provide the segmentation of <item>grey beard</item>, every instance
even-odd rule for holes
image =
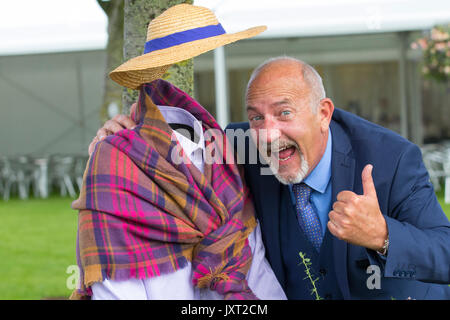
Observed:
[[[299,154],[301,159],[301,166],[297,173],[294,174],[296,176],[284,177],[279,174],[279,159],[275,159],[271,156],[267,156],[267,149],[262,152],[264,159],[269,166],[270,169],[276,178],[283,184],[287,185],[292,184],[296,184],[302,182],[306,176],[309,170],[309,166],[305,159],[303,154],[296,144],[295,147]],[[279,142],[271,144],[277,147],[279,146]]]
[[[300,154],[301,160],[301,166],[297,173],[296,173],[294,177],[286,177],[286,178],[281,176],[278,171],[278,166],[274,167],[273,168],[272,163],[269,163],[269,166],[272,171],[277,179],[278,180],[283,184],[287,185],[292,184],[296,184],[302,182],[303,180],[306,176],[309,170],[309,167],[302,153],[298,150]]]

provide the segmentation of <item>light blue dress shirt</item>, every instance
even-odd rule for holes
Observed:
[[[320,161],[310,174],[302,181],[312,188],[311,197],[311,204],[320,218],[322,235],[324,236],[328,221],[328,215],[331,209],[331,190],[331,168],[332,146],[332,140],[331,131],[329,128],[329,134],[325,152]],[[293,205],[295,210],[296,200],[292,189],[292,185],[289,185],[289,188]]]

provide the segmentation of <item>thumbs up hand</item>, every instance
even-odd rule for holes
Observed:
[[[351,191],[342,191],[337,196],[337,201],[333,204],[333,208],[329,215],[329,221],[327,225],[331,233],[338,238],[347,242],[374,250],[380,251],[381,250],[388,235],[387,225],[379,206],[375,187],[372,176],[373,165],[366,165],[362,172],[363,195],[358,195]]]

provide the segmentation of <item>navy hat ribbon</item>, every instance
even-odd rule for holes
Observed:
[[[144,54],[146,54],[156,50],[166,49],[167,48],[185,43],[225,34],[226,34],[225,30],[220,23],[216,25],[211,25],[187,30],[168,35],[164,37],[153,39],[146,42],[144,50]]]

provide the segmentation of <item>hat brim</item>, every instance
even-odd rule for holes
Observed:
[[[138,89],[140,85],[147,83],[162,77],[167,70],[171,65],[182,61],[187,60],[206,52],[227,44],[240,40],[253,37],[266,30],[267,26],[258,26],[242,31],[230,34],[225,34],[185,43],[172,47],[151,52],[131,59],[121,65],[108,74],[112,80],[125,87],[133,89]]]

